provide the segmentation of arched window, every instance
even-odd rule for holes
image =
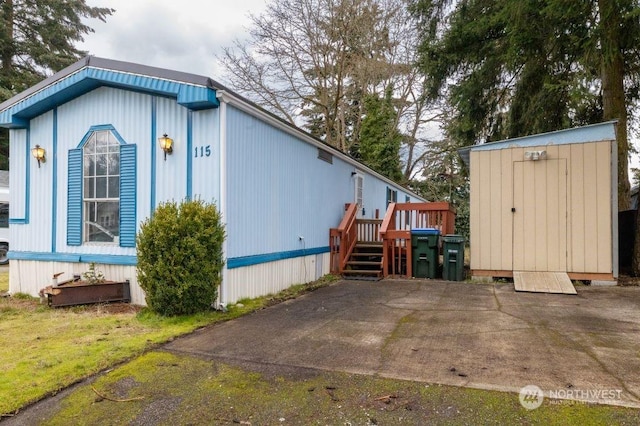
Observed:
[[[94,131],[86,142],[83,148],[83,235],[83,242],[118,242],[120,233],[120,214],[119,210],[120,196],[120,144],[110,130]]]
[[[116,243],[123,247],[135,247],[136,217],[136,144],[126,144],[111,124],[91,127],[76,149],[69,150],[68,179],[67,245],[76,246],[86,243]]]

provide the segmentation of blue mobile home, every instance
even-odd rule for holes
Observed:
[[[361,203],[360,215],[372,218],[376,209],[383,215],[390,197],[405,202],[423,201],[416,195],[297,128],[286,123],[207,77],[89,56],[0,105],[0,125],[10,129],[10,179],[11,183],[10,224],[10,291],[34,294],[50,283],[53,273],[65,272],[64,279],[86,271],[89,262],[96,262],[109,280],[131,280],[133,303],[144,304],[144,294],[137,284],[135,236],[141,221],[150,216],[157,205],[165,200],[200,199],[216,203],[226,224],[225,267],[220,297],[222,303],[272,293],[296,283],[312,281],[329,271],[329,229],[338,225],[344,213],[345,203]],[[172,153],[165,153],[158,142],[165,134],[173,140]],[[33,158],[37,146],[45,158]]]

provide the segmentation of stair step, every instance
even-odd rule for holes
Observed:
[[[344,270],[341,275],[374,275],[378,276],[382,272],[379,270]]]
[[[359,241],[357,242],[356,243],[355,248],[382,248],[383,244],[382,242],[370,241],[365,242],[363,241]]]
[[[360,247],[356,246],[352,252],[352,254],[354,253],[358,253],[365,254],[370,253],[382,255],[383,252],[382,247],[376,248],[378,247]]]
[[[351,255],[351,257],[377,257],[381,258],[383,255],[382,253],[374,252],[352,252]]]
[[[348,265],[357,266],[376,266],[381,267],[383,262],[379,261],[361,261],[351,260],[347,262]]]

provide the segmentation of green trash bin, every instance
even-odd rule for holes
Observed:
[[[419,228],[411,230],[412,250],[412,265],[413,277],[422,278],[436,278],[439,259],[439,252],[438,247],[440,232],[438,229],[430,228]]]
[[[450,281],[460,281],[464,280],[464,248],[465,240],[463,236],[459,235],[447,235],[443,237],[443,279]]]

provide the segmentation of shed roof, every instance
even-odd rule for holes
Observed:
[[[516,147],[529,147],[551,145],[558,145],[593,142],[596,141],[615,140],[617,120],[595,124],[533,135],[470,146],[458,150],[459,154],[468,167],[470,163],[470,151],[476,151],[495,150],[506,149]]]

